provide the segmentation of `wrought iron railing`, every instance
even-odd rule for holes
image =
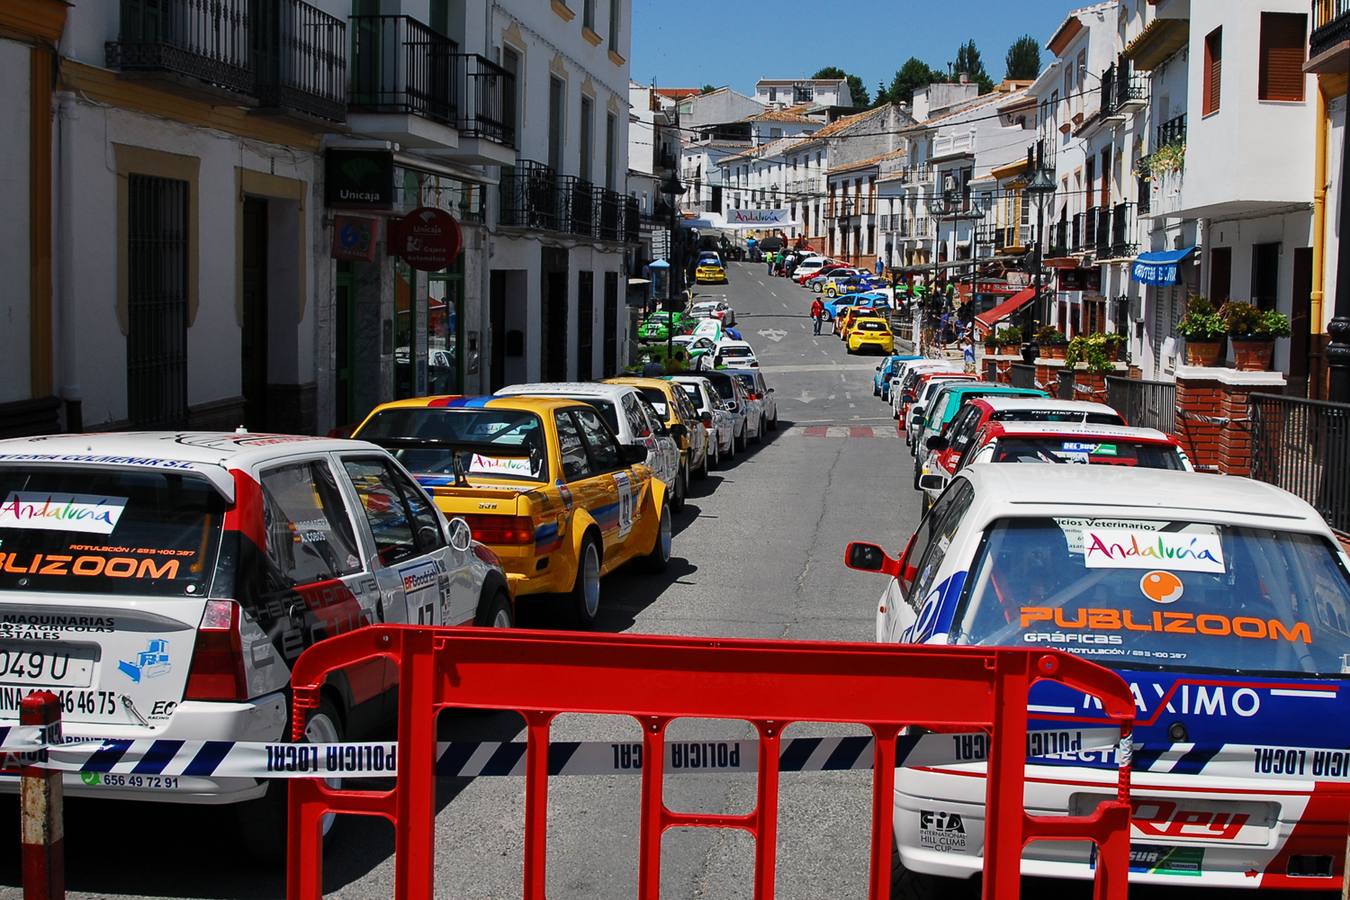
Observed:
[[[254,93],[257,81],[253,11],[256,7],[253,0],[120,0],[119,39],[104,45],[108,67],[124,71],[159,72],[187,76],[209,85],[244,94]]]
[[[1095,240],[1094,251],[1098,259],[1110,257],[1111,246],[1112,208],[1104,206],[1098,208],[1097,215],[1097,222],[1095,230]]]
[[[1123,202],[1115,205],[1111,213],[1110,244],[1107,252],[1111,258],[1119,259],[1134,256],[1137,250],[1137,243],[1133,239],[1132,227],[1135,217],[1135,203]]]
[[[1082,245],[1078,246],[1080,250],[1087,251],[1095,250],[1097,243],[1097,234],[1099,222],[1099,207],[1093,206],[1087,209],[1083,217]]]
[[[1067,255],[1069,249],[1068,236],[1068,220],[1062,218],[1050,228],[1050,245],[1046,252],[1049,257],[1061,257]]]
[[[1350,533],[1350,405],[1268,394],[1254,393],[1249,396],[1249,426],[1251,434],[1251,476],[1289,491],[1314,506],[1336,532]]]
[[[560,209],[565,211],[562,217],[563,230],[579,236],[591,237],[596,230],[595,207],[593,200],[595,189],[591,183],[573,176],[557,176],[556,187]]]
[[[1147,89],[1144,81],[1141,77],[1131,73],[1128,62],[1123,60],[1106,69],[1102,75],[1101,88],[1101,109],[1104,116],[1113,115],[1128,103],[1147,100]]]
[[[1122,414],[1129,426],[1153,428],[1168,434],[1174,433],[1176,416],[1176,382],[1149,381],[1108,375],[1105,379],[1107,391],[1107,403]]]
[[[1312,0],[1312,31],[1309,44],[1310,56],[1316,56],[1342,42],[1350,39],[1350,0]]]
[[[624,205],[624,196],[606,188],[598,188],[594,190],[593,199],[597,212],[595,236],[603,240],[618,241],[623,239],[623,227],[622,216]]]
[[[1157,126],[1156,133],[1155,151],[1161,147],[1184,143],[1186,139],[1187,129],[1187,115],[1183,113]]]
[[[1085,217],[1083,213],[1077,213],[1072,218],[1070,226],[1070,240],[1067,246],[1071,251],[1076,252],[1083,249],[1084,219]]]
[[[1137,209],[1138,213],[1142,215],[1151,213],[1151,180],[1143,174],[1136,176],[1137,182],[1138,208]]]
[[[448,125],[457,123],[457,102],[454,66],[457,47],[454,41],[410,17],[398,15],[352,16],[352,53],[350,103],[352,109],[369,112],[413,114]]]
[[[455,123],[461,137],[483,138],[508,147],[516,147],[515,124],[507,114],[509,99],[515,97],[515,77],[504,68],[477,54],[453,54],[453,82],[458,100]]]
[[[503,169],[499,188],[501,225],[559,232],[564,224],[570,229],[570,217],[564,216],[567,211],[561,200],[557,174],[549,166],[530,160],[522,160],[515,166]]]
[[[346,23],[301,0],[274,0],[255,8],[263,10],[254,23],[255,50],[257,63],[257,95],[264,107],[294,110],[323,119],[338,122],[345,120],[347,96],[347,48]]]
[[[624,201],[624,243],[634,244],[639,243],[642,218],[637,198],[627,197]]]

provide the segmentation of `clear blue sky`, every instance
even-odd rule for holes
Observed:
[[[1021,34],[1030,33],[1041,43],[1043,67],[1050,58],[1043,46],[1070,10],[1084,2],[981,0],[790,0],[765,3],[742,0],[633,0],[632,78],[639,83],[671,87],[730,86],[749,95],[759,77],[808,77],[824,66],[835,65],[861,77],[871,95],[880,80],[888,86],[897,68],[913,55],[938,68],[954,59],[958,45],[973,37],[990,77],[996,82],[1003,78],[1006,48]]]

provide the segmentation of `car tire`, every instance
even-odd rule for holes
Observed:
[[[687,470],[682,464],[677,470],[675,482],[670,487],[672,496],[671,505],[675,512],[680,512],[684,509],[689,480]]]
[[[767,427],[769,431],[776,431],[778,427],[778,421],[777,416],[775,411],[773,418],[769,420]]]
[[[747,447],[747,440],[748,422],[742,426],[740,434],[733,439],[733,459],[736,452],[744,452]]]
[[[950,879],[911,871],[904,866],[897,848],[893,846],[890,900],[975,900],[979,895],[980,878],[960,879]]]
[[[710,458],[712,452],[711,448],[705,445],[705,449],[701,465],[695,474],[695,479],[700,481],[707,478],[711,467]]]
[[[874,385],[873,390],[874,397],[880,397],[881,393],[880,388]]]
[[[266,793],[260,799],[233,805],[238,834],[245,850],[254,860],[264,863],[276,863],[285,861],[288,842],[288,793],[285,779],[278,779],[270,782]],[[329,697],[321,695],[320,704],[307,718],[306,733],[308,742],[341,742],[344,736],[343,719],[336,704]],[[337,819],[336,814],[330,814],[323,819],[323,841],[326,846],[332,839]]]
[[[755,445],[762,444],[765,430],[765,421],[761,413],[761,418],[759,421],[757,430],[752,440]]]
[[[721,465],[721,453],[718,439],[715,431],[710,434],[711,444],[708,453],[708,463],[706,468],[711,469],[718,469]]]
[[[509,594],[503,588],[497,588],[491,595],[484,598],[480,603],[475,620],[475,624],[480,627],[507,628],[514,627],[515,617]]]
[[[821,285],[817,283],[818,284],[812,284],[811,287],[812,292],[817,294],[822,293],[823,289]]]
[[[671,555],[671,550],[673,543],[673,524],[670,510],[668,505],[662,505],[657,532],[652,550],[642,558],[642,568],[646,571],[652,573],[661,573],[667,568]]]
[[[589,535],[584,538],[578,557],[577,571],[573,587],[570,593],[574,616],[579,627],[583,629],[593,628],[599,615],[601,600],[601,552],[596,539]]]

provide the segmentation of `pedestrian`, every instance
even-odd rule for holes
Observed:
[[[962,340],[962,354],[964,373],[973,375],[976,371],[976,362],[974,342],[969,333],[963,335]]]
[[[767,274],[771,276],[773,274],[774,266],[774,259],[775,255],[773,251],[769,251],[765,256],[767,263]]]
[[[878,276],[882,275],[885,269],[885,266],[882,258],[878,255],[875,265],[875,271]]]
[[[820,298],[816,296],[811,305],[810,311],[813,322],[813,334],[817,336],[821,333],[822,322],[824,314],[824,304]]]

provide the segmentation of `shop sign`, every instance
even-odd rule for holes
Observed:
[[[727,211],[726,220],[728,225],[737,226],[783,226],[792,224],[788,209],[746,209],[732,208]]]
[[[333,223],[333,234],[331,252],[332,258],[338,260],[372,262],[375,257],[377,238],[378,219],[343,215],[335,215]]]
[[[452,265],[463,250],[463,235],[458,221],[446,211],[432,207],[419,207],[400,219],[392,220],[390,224],[390,253],[401,258],[411,267],[423,271],[440,271]]]
[[[325,203],[331,207],[374,209],[393,209],[395,196],[394,162],[392,152],[330,148],[325,153]]]

